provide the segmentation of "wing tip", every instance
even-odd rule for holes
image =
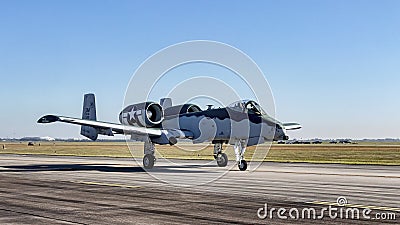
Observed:
[[[284,124],[283,124],[286,130],[297,130],[302,128],[302,125],[298,123],[286,123]]]
[[[53,115],[48,115],[44,116],[39,119],[38,119],[37,123],[52,123],[60,120],[61,119],[57,116]]]

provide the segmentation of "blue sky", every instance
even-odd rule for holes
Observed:
[[[400,123],[398,99],[400,95],[400,1],[351,1],[317,1],[142,1],[4,1],[0,2],[0,97],[1,103],[0,126],[0,137],[46,136],[59,137],[79,137],[79,127],[65,124],[43,126],[35,123],[40,116],[49,113],[80,117],[83,93],[96,92],[99,119],[116,122],[122,106],[126,87],[135,69],[148,57],[160,49],[182,41],[203,39],[223,42],[240,49],[252,58],[263,71],[272,89],[275,99],[276,115],[279,120],[300,122],[305,127],[300,131],[289,133],[292,138],[371,138],[400,137]]]

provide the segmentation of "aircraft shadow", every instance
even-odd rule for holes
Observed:
[[[142,167],[138,166],[133,166],[131,167],[121,166],[103,165],[95,164],[36,164],[32,165],[22,165],[2,166],[3,168],[7,168],[7,170],[0,170],[0,172],[32,172],[55,171],[88,171],[111,172],[121,172],[128,173],[147,172]],[[168,166],[166,165],[159,165],[161,166],[156,166],[152,169],[148,170],[150,172],[165,172],[174,173],[172,172],[181,173],[209,173],[213,171],[208,171],[196,170],[193,168],[210,167],[216,167],[218,166],[204,165],[183,166],[175,165]]]

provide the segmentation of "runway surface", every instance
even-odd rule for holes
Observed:
[[[0,224],[7,224],[155,224],[215,224],[225,223],[248,224],[333,224],[400,223],[400,166],[382,166],[288,163],[263,163],[255,172],[241,171],[230,161],[227,168],[219,168],[212,162],[196,160],[158,160],[154,169],[148,174],[132,159],[103,158],[99,157],[64,157],[24,155],[12,155],[2,154],[0,158]],[[349,219],[339,215],[331,219],[325,210],[322,219],[290,218],[288,211],[293,208],[301,213],[304,208],[315,208],[317,216],[321,216],[320,210],[329,206],[341,209],[355,208],[361,212],[367,208],[371,211],[370,218]],[[277,208],[285,208],[288,219],[278,218]],[[339,197],[348,201],[346,207],[339,207],[336,202]],[[267,203],[267,218],[261,220],[256,213],[263,215]],[[387,219],[394,215],[396,219]],[[271,207],[277,210],[271,212]]]

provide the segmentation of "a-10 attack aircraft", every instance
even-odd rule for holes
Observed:
[[[63,122],[81,125],[81,134],[94,141],[100,135],[112,136],[116,134],[131,135],[131,140],[144,141],[144,150],[143,167],[147,169],[153,168],[155,160],[155,144],[163,145],[168,144],[173,145],[177,143],[177,139],[190,139],[193,143],[212,142],[214,146],[214,156],[219,167],[225,167],[228,162],[227,155],[222,152],[222,145],[226,143],[234,145],[237,165],[242,171],[247,169],[247,163],[244,158],[246,147],[263,143],[268,141],[287,140],[286,130],[300,129],[302,125],[295,123],[282,123],[269,116],[254,100],[244,100],[233,103],[227,107],[221,108],[209,108],[205,110],[194,104],[172,105],[172,101],[169,97],[161,99],[159,104],[155,102],[146,102],[130,105],[123,109],[119,116],[120,124],[97,121],[96,115],[95,98],[94,94],[86,94],[84,97],[82,119],[52,115],[43,116],[36,122],[41,123]]]

